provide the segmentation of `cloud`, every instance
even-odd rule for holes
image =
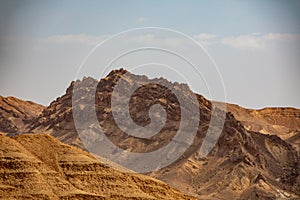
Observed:
[[[200,33],[202,34],[194,35],[193,38],[201,44],[205,46],[208,46],[213,44],[216,43],[217,35],[213,34],[205,33]]]
[[[145,21],[146,19],[143,17],[139,17],[138,19],[138,23],[139,21],[140,23]]]
[[[245,35],[221,37],[214,34],[205,33],[201,33],[193,36],[194,39],[204,46],[217,45],[219,44],[239,49],[264,49],[267,45],[274,44],[279,42],[296,41],[300,41],[300,34],[278,33],[267,33],[269,34],[254,33]],[[72,44],[95,46],[109,37],[109,35],[105,35],[95,36],[83,34],[70,34],[68,35],[55,35],[40,39],[39,41],[50,43],[67,45]],[[143,35],[135,35],[128,39],[130,42],[153,46],[160,44],[163,44],[173,46],[180,46],[184,45],[186,41],[184,38],[171,36],[169,37],[159,37],[155,35],[151,34],[145,34]]]
[[[274,42],[279,42],[277,41],[285,42],[289,41],[296,40],[300,41],[300,34],[290,34],[274,33],[262,34],[258,33],[254,33],[252,34],[236,36],[225,37],[220,40],[220,43],[224,45],[233,47],[241,49],[262,49],[266,47],[271,41]]]
[[[284,33],[286,34],[274,33],[270,33],[263,36],[263,38],[270,40],[300,40],[300,34],[290,34]]]
[[[41,41],[50,43],[63,44],[77,44],[93,46],[105,40],[105,39],[109,37],[104,35],[100,36],[94,36],[82,34],[78,34],[76,35],[56,35],[50,36],[46,38],[41,39]]]
[[[213,39],[217,37],[217,35],[206,33],[202,33],[200,34],[192,36],[195,38],[193,39],[200,40],[208,40]]]
[[[237,48],[245,49],[246,48],[257,49],[261,49],[265,47],[264,41],[261,37],[256,34],[253,34],[249,35],[243,35],[234,37],[234,36],[222,38],[220,42],[221,44]]]
[[[103,41],[109,37],[109,35],[93,36],[91,35],[79,34],[77,35],[55,35],[40,39],[39,41],[55,44],[65,44],[63,45],[76,44],[94,46],[98,44]],[[186,39],[178,37],[171,36],[173,37],[161,37],[151,34],[143,34],[139,35],[136,35],[128,37],[124,42],[129,43],[131,42],[135,44],[140,44],[149,46],[153,46],[161,44],[173,46],[183,45]]]
[[[145,34],[143,35],[138,35],[132,36],[127,39],[128,40],[131,42],[136,43],[143,45],[150,46],[161,46],[161,45],[177,47],[175,46],[181,46],[187,43],[187,39],[185,38],[171,36],[169,37],[162,37],[151,34]]]
[[[140,35],[132,36],[126,39],[132,42],[145,44],[146,45],[154,45],[158,43],[159,42],[160,42],[158,38],[155,35],[151,34],[143,34],[145,35]]]

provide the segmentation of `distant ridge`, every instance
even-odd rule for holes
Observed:
[[[30,101],[24,101],[14,97],[8,96],[9,97],[4,97],[0,96],[0,131],[8,134],[12,135],[20,133],[25,132],[27,131],[27,127],[26,127],[31,121],[32,120],[42,113],[42,112],[45,108],[45,106],[40,105],[36,103],[34,103]]]

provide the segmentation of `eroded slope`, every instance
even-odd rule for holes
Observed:
[[[12,139],[0,133],[0,198],[3,199],[193,199],[190,197],[186,196],[162,182],[146,176],[118,171],[100,162],[88,153],[80,149],[61,143],[56,139],[48,135],[42,134],[35,135],[27,134],[17,136]]]
[[[292,144],[296,148],[300,151],[300,110],[295,108],[266,108],[258,110],[248,109],[235,105],[231,104],[227,104],[227,110],[233,114],[237,120],[239,120],[246,129],[252,131],[258,132],[263,134],[276,135],[282,139]]]

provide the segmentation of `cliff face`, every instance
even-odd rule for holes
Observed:
[[[163,78],[155,79],[158,84],[149,83],[149,79],[144,76],[138,76],[121,69],[112,71],[108,76],[98,81],[91,78],[86,78],[71,83],[65,94],[54,101],[38,116],[32,119],[26,130],[32,133],[47,133],[64,142],[85,149],[78,135],[74,122],[74,116],[80,119],[88,133],[92,131],[97,132],[98,127],[90,119],[89,115],[85,116],[73,111],[72,104],[73,88],[78,95],[73,100],[76,110],[91,112],[95,109],[97,121],[107,138],[118,147],[133,152],[143,153],[157,150],[168,145],[179,129],[181,122],[182,112],[192,113],[194,108],[200,110],[200,122],[197,126],[197,133],[191,144],[177,160],[168,166],[148,174],[153,177],[162,180],[186,193],[196,195],[201,199],[298,199],[300,194],[299,161],[299,149],[295,149],[294,139],[299,131],[300,124],[299,120],[299,110],[290,108],[257,110],[252,110],[229,104],[226,111],[222,108],[212,112],[212,103],[196,93],[199,107],[180,107],[179,100],[171,91],[183,91],[183,99],[189,101],[192,93],[187,85],[169,82]],[[119,80],[126,74],[123,84],[125,89],[135,84],[143,86],[134,91],[130,98],[129,105],[130,116],[136,124],[142,127],[149,125],[152,119],[148,112],[153,105],[158,104],[166,111],[166,122],[159,133],[148,138],[141,138],[126,134],[117,124],[113,116],[111,102],[112,94]],[[225,113],[225,121],[220,137],[211,152],[203,158],[199,156],[201,147],[208,130],[212,116],[218,119]],[[120,111],[126,104],[126,90],[119,92],[115,108]],[[190,127],[186,126],[183,130],[186,134],[190,134]],[[172,152],[160,156],[167,158],[171,156]],[[126,126],[127,121],[125,117],[121,122]],[[192,118],[186,121],[194,122]],[[92,91],[95,85],[97,90]],[[173,149],[173,154],[178,149]],[[160,119],[161,115],[155,116]],[[133,133],[138,135],[138,131]]]
[[[100,162],[90,154],[80,149],[62,143],[51,136],[43,134],[32,135],[28,134],[21,135],[10,138],[0,133],[0,198],[3,199],[179,199],[194,199],[183,194],[164,183],[146,176],[133,173],[119,171],[106,164]]]

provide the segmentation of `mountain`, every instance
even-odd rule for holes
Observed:
[[[35,118],[42,113],[42,112],[45,107],[36,103],[34,103],[30,101],[24,101],[10,96],[5,98],[1,96],[0,97],[0,131],[9,134],[14,134],[18,133],[23,132],[26,130],[26,126],[30,123],[33,118]]]
[[[134,173],[125,172],[117,170],[108,165],[101,162],[87,152],[75,147],[70,146],[62,143],[53,137],[46,134],[25,134],[16,136],[12,138],[8,137],[1,133],[0,138],[0,198],[3,199],[108,199],[192,199],[196,199],[183,194],[162,182],[146,176]]]
[[[241,107],[237,105],[227,104],[227,110],[233,114],[235,118],[241,122],[244,127],[248,130],[258,132],[263,134],[276,135],[282,139],[292,144],[299,152],[300,148],[300,110],[293,108],[264,108],[259,110],[247,109]]]
[[[143,153],[155,151],[167,146],[180,128],[184,124],[183,131],[188,138],[190,131],[189,123],[193,125],[196,118],[182,119],[182,113],[192,113],[196,109],[200,110],[199,122],[195,137],[183,154],[170,165],[146,174],[161,180],[188,194],[196,195],[200,199],[300,199],[300,173],[299,150],[295,142],[299,132],[299,109],[286,108],[255,110],[247,109],[229,103],[226,110],[217,103],[209,101],[202,96],[193,93],[186,84],[172,83],[162,78],[154,79],[154,83],[145,76],[138,76],[121,69],[112,71],[104,78],[99,81],[89,77],[72,82],[65,94],[54,101],[36,117],[32,118],[26,126],[26,133],[44,133],[54,136],[64,143],[86,149],[78,135],[79,131],[81,135],[93,133],[97,135],[100,126],[107,138],[115,145],[130,152]],[[114,108],[124,116],[122,108],[126,107],[126,88],[136,85],[140,87],[132,93],[129,103],[130,117],[141,127],[147,127],[153,119],[149,113],[153,105],[160,104],[166,111],[166,122],[159,133],[148,138],[141,138],[126,134],[117,124],[113,115],[111,98],[121,78],[124,78],[122,84],[125,89],[118,92]],[[211,118],[221,119],[224,115],[225,120],[219,139],[209,154],[201,157],[201,147],[208,133]],[[190,102],[192,95],[196,95],[197,101],[199,105],[181,106],[179,101],[184,100]],[[172,149],[174,150],[158,157],[167,159],[181,149]],[[75,119],[82,121],[82,129],[76,129]],[[90,114],[96,111],[97,122],[90,120]],[[173,92],[183,92],[183,97],[178,98]],[[123,155],[116,153],[113,157],[123,159]],[[125,117],[119,120],[126,126],[127,121]],[[134,135],[140,134],[139,130],[130,132]],[[155,113],[158,119],[162,118],[161,113]],[[216,112],[212,111],[217,104]],[[138,165],[138,162],[132,162],[133,165]],[[159,166],[160,163],[152,162]],[[214,138],[214,134],[208,137]]]

